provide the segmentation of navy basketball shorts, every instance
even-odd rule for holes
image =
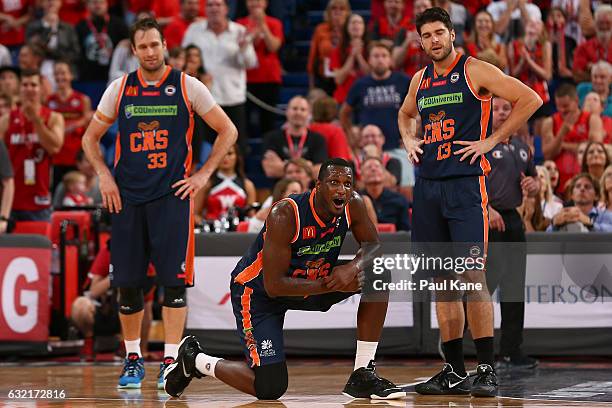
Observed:
[[[426,179],[417,177],[413,195],[412,232],[413,253],[418,256],[423,255],[427,257],[451,257],[455,260],[459,258],[486,259],[488,236],[488,200],[484,176],[467,176],[455,178],[438,180]],[[418,271],[421,277],[446,275],[449,271],[443,268],[434,268]],[[474,269],[472,262],[468,262],[468,270]],[[432,265],[439,266],[432,261]]]
[[[112,214],[111,249],[111,266],[110,275],[112,287],[138,288],[147,286],[147,271],[149,262],[152,262],[156,270],[156,281],[159,286],[174,287],[193,286],[194,274],[194,230],[193,201],[180,199],[172,193],[147,203],[136,205],[124,202],[122,210],[117,214]]]
[[[238,283],[232,282],[230,286],[232,305],[236,321],[237,331],[242,344],[247,362],[251,367],[268,365],[285,361],[283,330],[285,314],[287,310],[304,310],[325,312],[334,305],[356,294],[343,291],[305,297],[273,298],[269,297],[259,289],[253,289]]]

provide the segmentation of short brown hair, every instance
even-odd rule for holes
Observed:
[[[28,77],[38,76],[40,82],[42,83],[42,76],[39,70],[37,69],[25,69],[21,71],[21,79]]]
[[[153,18],[145,18],[135,22],[130,28],[130,41],[133,47],[135,44],[135,33],[138,31],[147,31],[153,29],[157,30],[159,33],[161,41],[165,41],[165,39],[162,30],[157,21]]]
[[[583,178],[589,180],[593,187],[595,192],[596,197],[595,198],[595,203],[599,199],[600,189],[599,182],[592,176],[588,173],[579,173],[570,180],[569,181],[565,192],[567,199],[572,200],[573,191],[578,181]]]
[[[315,122],[329,123],[336,119],[337,113],[337,104],[336,100],[328,96],[318,99],[314,102],[312,110],[313,120]]]
[[[573,98],[577,98],[577,92],[576,87],[572,84],[568,83],[564,83],[559,86],[555,92],[555,97],[558,98],[567,96]]]
[[[387,44],[380,41],[371,41],[368,46],[367,48],[367,52],[368,56],[368,58],[373,49],[378,48],[382,48],[386,49],[389,53],[390,54],[392,54],[392,50]]]

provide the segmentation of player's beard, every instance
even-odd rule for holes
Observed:
[[[140,65],[142,70],[152,73],[159,71],[165,64],[163,57],[158,65],[154,68],[148,68],[145,64],[141,63]]]
[[[434,57],[433,55],[433,51],[430,51],[429,56],[434,62],[442,61],[447,58],[450,54],[452,50],[452,43],[450,42],[443,46],[443,51],[442,56],[438,57]]]

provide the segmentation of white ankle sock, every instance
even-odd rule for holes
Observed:
[[[124,340],[124,342],[126,350],[126,356],[130,354],[131,353],[137,353],[139,357],[142,357],[142,355],[140,347],[140,338],[138,338],[138,339],[130,341],[126,340]]]
[[[371,342],[361,341],[357,340],[356,352],[354,370],[363,367],[367,367],[370,361],[374,360],[378,344],[378,342]]]
[[[199,353],[196,357],[195,365],[197,370],[206,375],[209,376],[215,377],[215,367],[217,363],[221,358],[210,356],[204,353]]]
[[[177,344],[171,344],[165,343],[164,348],[164,352],[163,357],[171,357],[175,359],[177,358],[179,345]]]

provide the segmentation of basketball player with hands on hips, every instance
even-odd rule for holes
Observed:
[[[486,260],[488,226],[487,199],[485,178],[491,167],[484,155],[500,142],[504,141],[526,122],[543,103],[535,92],[516,79],[508,76],[491,64],[460,54],[454,49],[455,32],[449,16],[442,8],[429,8],[417,17],[416,24],[424,50],[433,62],[417,72],[411,81],[409,91],[399,112],[398,119],[401,135],[409,158],[416,166],[417,181],[414,189],[412,242],[430,248],[436,243],[453,243],[453,248],[471,246],[468,256],[480,253]],[[415,390],[421,394],[470,394],[474,396],[497,396],[498,383],[494,368],[493,327],[493,307],[487,290],[483,270],[472,269],[464,273],[462,278],[483,283],[484,290],[467,291],[467,314],[463,310],[462,293],[450,292],[452,298],[440,301],[447,293],[436,292],[436,312],[446,363],[441,371],[429,380],[416,386]],[[466,314],[476,347],[478,364],[474,381],[470,382],[465,370],[463,355],[463,337]],[[514,107],[509,117],[495,132],[491,132],[491,102],[493,94],[511,102]],[[422,121],[423,139],[416,139],[416,122],[419,114]],[[445,276],[435,275],[436,282],[444,280]],[[431,256],[440,256],[434,251]]]
[[[199,81],[165,64],[166,41],[155,19],[148,18],[135,22],[130,31],[132,50],[139,62],[139,69],[112,82],[106,90],[83,138],[83,149],[98,174],[103,204],[112,215],[110,280],[112,287],[118,288],[120,317],[127,355],[119,381],[118,388],[140,388],[144,375],[144,363],[140,348],[140,331],[143,314],[143,292],[149,260],[155,265],[158,287],[163,288],[164,296],[162,312],[165,340],[164,355],[157,381],[157,388],[163,389],[163,370],[176,359],[186,317],[186,287],[193,286],[194,234],[193,195],[204,186],[220,162],[237,139],[237,129],[213,99],[208,89]],[[207,124],[218,133],[208,160],[199,171],[192,175],[192,150],[191,143],[195,113],[202,117]],[[99,147],[100,139],[116,119],[120,130],[117,136],[114,174],[105,166]]]

